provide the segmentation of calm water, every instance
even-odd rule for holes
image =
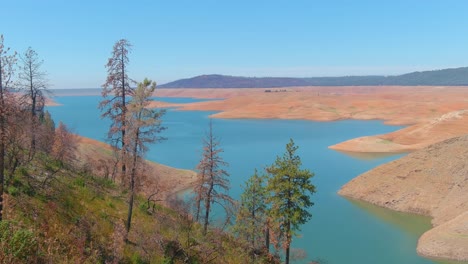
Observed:
[[[303,166],[316,173],[313,181],[318,191],[313,197],[315,205],[311,210],[313,217],[311,221],[303,226],[300,238],[293,240],[293,247],[305,249],[309,259],[322,259],[330,263],[380,263],[384,264],[407,263],[435,263],[416,255],[417,238],[431,226],[427,218],[398,213],[364,203],[347,200],[337,195],[339,188],[356,176],[380,164],[396,159],[399,155],[368,159],[353,157],[328,149],[328,146],[356,137],[384,133],[399,129],[399,127],[383,125],[381,121],[358,121],[316,122],[292,120],[254,120],[244,119],[226,120],[214,119],[213,124],[215,134],[221,139],[221,144],[225,151],[224,158],[231,165],[228,169],[231,175],[231,196],[238,198],[241,190],[240,186],[253,172],[255,168],[261,169],[273,163],[277,155],[283,155],[288,138],[293,138],[299,147],[298,154],[302,157]],[[193,170],[199,160],[202,140],[208,126],[210,112],[186,112],[170,110],[164,118],[164,124],[169,128],[164,133],[168,140],[153,146],[146,158],[171,166]],[[84,136],[104,141],[109,122],[99,118],[100,114],[97,107],[100,96],[83,96],[81,97],[57,97],[56,99],[62,106],[48,108],[55,120],[64,122],[76,132]],[[157,100],[182,102],[195,101],[187,98],[159,98]]]

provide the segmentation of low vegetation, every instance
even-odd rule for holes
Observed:
[[[146,79],[135,88],[129,87],[132,82],[125,70],[131,45],[125,40],[118,41],[107,66],[109,75],[103,90],[103,100],[100,105],[104,117],[110,118],[112,122],[108,135],[112,146],[103,146],[102,154],[88,160],[80,150],[80,140],[61,122],[57,126],[44,107],[46,89],[45,72],[40,69],[42,62],[30,47],[22,58],[25,65],[23,75],[23,92],[11,89],[16,63],[15,54],[6,56],[8,49],[3,48],[3,36],[0,40],[0,250],[0,263],[246,263],[280,263],[280,248],[285,248],[285,261],[289,264],[291,240],[301,225],[312,216],[306,210],[313,205],[308,196],[316,191],[309,181],[313,174],[300,168],[300,159],[295,153],[297,148],[292,140],[287,145],[287,152],[266,170],[269,174],[267,186],[261,186],[263,208],[245,208],[246,204],[240,205],[239,222],[258,224],[258,228],[229,232],[228,227],[237,209],[236,203],[229,195],[229,174],[224,168],[228,164],[219,156],[223,151],[213,133],[212,124],[203,145],[204,150],[199,166],[194,199],[179,198],[173,193],[162,198],[155,198],[163,188],[174,190],[161,184],[156,176],[149,185],[142,183],[151,179],[146,175],[151,167],[144,158],[148,144],[163,140],[158,135],[164,128],[160,119],[165,111],[148,107],[157,84]],[[215,225],[210,213],[215,203],[227,208],[225,225]],[[242,201],[248,201],[255,192],[247,189]],[[269,236],[276,250],[270,254]],[[143,190],[143,185],[151,186],[155,190]],[[249,219],[249,210],[253,210],[253,219]],[[263,185],[254,179],[253,186]]]
[[[69,167],[44,155],[37,155],[42,157],[35,159],[31,164],[18,169],[7,187],[5,220],[0,223],[0,263],[191,263],[243,263],[249,259],[245,249],[232,235],[215,228],[209,229],[207,237],[203,235],[203,226],[193,221],[186,203],[176,200],[170,201],[170,208],[152,203],[148,204],[146,198],[136,194],[132,230],[128,234],[128,241],[123,240],[127,236],[125,226],[128,191],[112,181],[91,175],[86,170]],[[43,182],[45,174],[55,172],[44,186]]]

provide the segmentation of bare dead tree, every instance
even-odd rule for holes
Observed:
[[[114,44],[112,55],[108,60],[106,66],[108,74],[106,81],[102,86],[103,88],[102,92],[103,100],[99,103],[99,108],[102,112],[102,117],[111,119],[112,123],[108,133],[108,138],[113,146],[120,150],[121,171],[122,181],[125,177],[126,171],[126,165],[124,161],[126,160],[126,136],[127,126],[126,124],[127,108],[128,101],[134,93],[134,89],[130,86],[136,82],[128,77],[128,72],[127,68],[129,63],[128,55],[132,46],[129,41],[125,39],[121,39]]]
[[[77,140],[76,136],[72,134],[69,130],[66,125],[60,122],[55,132],[54,141],[52,147],[52,156],[63,164],[71,164],[75,160],[75,156],[77,148]]]
[[[129,185],[130,193],[128,212],[126,226],[127,231],[129,231],[131,227],[132,214],[135,191],[135,183],[138,171],[144,162],[144,155],[148,149],[148,145],[165,139],[158,134],[166,128],[161,125],[161,118],[165,111],[160,109],[152,109],[148,108],[153,93],[156,87],[156,83],[146,79],[140,83],[134,93],[133,97],[128,106],[127,119],[127,125],[128,137],[126,146],[128,155],[131,159],[130,169],[131,168]]]
[[[9,55],[9,48],[5,48],[4,43],[4,39],[3,35],[0,35],[0,222],[3,218],[3,205],[4,183],[5,159],[8,123],[8,116],[10,112],[9,106],[14,105],[11,101],[15,99],[12,97],[10,90],[12,84],[12,80],[14,73],[14,69],[16,62],[16,53]]]
[[[40,120],[43,116],[45,103],[45,95],[50,92],[47,88],[48,84],[46,77],[47,73],[41,69],[44,61],[40,59],[36,51],[29,47],[22,56],[20,54],[20,60],[22,63],[20,69],[18,86],[23,90],[24,94],[22,97],[22,102],[30,112],[30,133],[31,143],[29,153],[29,157],[30,161],[34,157],[36,149],[36,130],[40,124]]]
[[[15,105],[9,107],[13,108],[11,115],[8,116],[9,121],[6,139],[7,139],[5,146],[6,151],[5,158],[5,169],[9,172],[5,176],[5,185],[8,187],[13,176],[17,168],[27,160],[27,152],[29,143],[28,138],[29,129],[27,132],[26,130],[26,126],[21,122],[29,117],[25,113],[19,110],[19,106]]]
[[[198,216],[203,208],[204,212],[203,232],[206,234],[209,223],[209,218],[212,207],[212,204],[216,203],[224,208],[228,217],[231,212],[230,208],[232,208],[233,200],[228,194],[229,188],[229,173],[223,168],[229,165],[221,156],[223,149],[219,147],[220,143],[213,133],[212,122],[210,119],[209,129],[205,139],[203,141],[203,149],[202,158],[197,166],[198,178],[196,185],[194,189],[195,193],[195,202],[197,206],[196,216]]]

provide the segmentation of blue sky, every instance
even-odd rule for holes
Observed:
[[[124,37],[134,45],[130,58],[130,76],[137,81],[147,76],[161,84],[176,79],[211,73],[248,76],[285,76],[300,77],[378,74],[389,75],[421,70],[468,66],[468,0],[388,0],[384,1],[336,0],[168,0],[129,1],[109,0],[0,0],[0,32],[5,38],[5,45],[19,52],[24,52],[30,45],[44,61],[44,68],[48,73],[52,88],[97,88],[105,81],[106,73],[104,66],[116,41]]]

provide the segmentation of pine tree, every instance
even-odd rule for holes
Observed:
[[[315,187],[310,181],[314,174],[307,170],[300,169],[302,163],[299,156],[296,153],[297,147],[291,138],[290,141],[286,146],[286,153],[281,157],[277,157],[275,163],[268,167],[267,171],[270,175],[266,191],[270,192],[269,201],[271,205],[269,212],[270,219],[277,230],[279,236],[284,238],[283,246],[285,250],[285,263],[289,264],[290,250],[292,239],[300,230],[300,226],[307,222],[312,217],[311,213],[306,210],[310,207],[314,205],[309,196],[315,193]]]
[[[234,227],[234,232],[247,241],[250,245],[253,254],[266,247],[267,241],[267,234],[268,230],[267,225],[267,217],[268,205],[267,201],[268,195],[265,184],[265,177],[258,174],[257,170],[255,170],[254,174],[246,181],[240,199],[240,203],[236,219],[236,223]]]
[[[102,117],[110,118],[112,123],[108,133],[108,138],[115,147],[120,148],[121,171],[122,181],[125,177],[126,171],[126,165],[124,161],[127,159],[126,154],[126,135],[127,127],[126,123],[127,105],[130,98],[134,93],[134,89],[130,85],[136,83],[128,77],[128,69],[129,60],[128,55],[131,49],[131,45],[128,40],[122,39],[114,44],[112,55],[109,59],[106,65],[108,73],[106,83],[104,83],[102,92],[103,100],[100,102],[99,107],[103,112]],[[108,98],[110,94],[112,97]]]
[[[128,106],[127,119],[127,126],[128,138],[126,147],[129,148],[125,151],[129,154],[130,160],[130,181],[129,183],[130,195],[126,226],[127,232],[130,230],[132,217],[133,206],[135,191],[135,182],[137,175],[139,166],[144,160],[144,155],[148,148],[148,144],[163,140],[165,138],[156,136],[166,128],[161,125],[161,118],[164,114],[166,110],[153,109],[147,108],[152,100],[151,97],[156,87],[156,83],[146,79],[141,83],[139,83],[133,97]]]

